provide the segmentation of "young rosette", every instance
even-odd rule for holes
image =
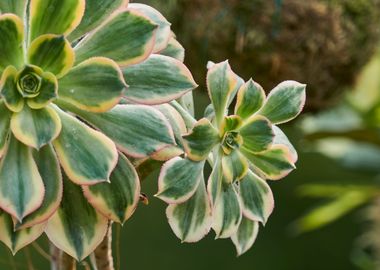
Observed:
[[[278,180],[284,177],[294,169],[297,156],[295,149],[277,125],[294,119],[301,111],[305,102],[305,85],[292,81],[283,82],[273,89],[267,97],[261,86],[252,80],[245,82],[233,72],[227,61],[210,66],[207,78],[208,91],[212,104],[206,111],[206,117],[195,123],[189,133],[183,136],[183,144],[186,154],[184,158],[178,157],[171,159],[163,166],[159,180],[159,191],[157,196],[169,204],[167,214],[170,225],[177,236],[184,242],[194,242],[203,238],[212,227],[218,238],[231,238],[239,255],[247,251],[253,244],[256,238],[260,223],[265,224],[274,207],[273,193],[265,180]],[[206,186],[203,173],[206,162],[211,165],[212,171]],[[228,114],[229,108],[236,95],[236,102],[232,116]]]
[[[128,5],[126,0],[105,1],[65,0],[19,0],[15,1],[0,1],[0,62],[1,84],[0,119],[0,238],[14,253],[37,238],[45,231],[53,244],[80,261],[91,253],[103,239],[111,221],[123,223],[133,214],[139,199],[140,184],[136,170],[126,156],[166,160],[182,153],[175,140],[173,131],[166,117],[157,109],[151,106],[167,102],[180,97],[196,87],[191,74],[182,62],[169,56],[180,51],[180,46],[175,46],[169,24],[162,15],[151,7],[135,4]],[[159,55],[164,50],[168,56]]]

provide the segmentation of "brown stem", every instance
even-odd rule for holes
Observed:
[[[97,266],[98,270],[114,270],[114,263],[112,253],[112,224],[110,224],[107,233],[105,237],[101,243],[95,250],[94,252]]]
[[[56,247],[52,244],[50,245],[51,261],[51,270],[75,270],[77,269],[75,260],[70,256]]]

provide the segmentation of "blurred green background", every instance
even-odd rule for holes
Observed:
[[[266,226],[262,227],[254,247],[238,259],[233,246],[229,240],[214,240],[213,232],[197,244],[181,244],[172,232],[166,220],[165,211],[166,205],[152,196],[157,192],[156,174],[143,182],[143,191],[149,198],[150,204],[146,206],[141,204],[132,218],[122,228],[114,227],[115,237],[121,236],[114,246],[116,264],[122,269],[200,269],[321,270],[380,269],[376,262],[380,255],[380,213],[368,215],[368,208],[378,205],[380,162],[380,57],[379,49],[380,13],[380,0],[209,0],[146,0],[142,1],[155,7],[173,22],[172,28],[187,51],[186,63],[201,87],[194,92],[197,118],[201,117],[209,101],[204,87],[207,60],[219,61],[229,58],[233,69],[245,79],[252,77],[268,90],[281,81],[287,79],[294,79],[308,84],[308,102],[303,115],[291,125],[282,126],[299,152],[298,168],[282,181],[270,182],[275,197],[276,207]],[[37,251],[41,248],[48,252],[47,237],[39,239],[38,246],[34,245],[22,250],[16,257],[12,257],[7,248],[0,247],[0,269],[49,269],[48,260]],[[340,202],[341,196],[353,191],[365,198],[360,203]]]

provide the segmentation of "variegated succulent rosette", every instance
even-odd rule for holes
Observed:
[[[278,180],[286,176],[294,169],[298,157],[296,151],[286,136],[277,125],[293,120],[301,111],[305,103],[305,85],[292,81],[286,81],[278,85],[267,96],[261,86],[252,80],[245,82],[233,72],[227,61],[217,64],[211,64],[208,72],[207,81],[208,91],[212,103],[207,109],[204,118],[195,123],[184,111],[180,109],[188,125],[192,127],[191,131],[183,136],[183,145],[186,153],[185,157],[175,157],[164,164],[159,177],[159,191],[157,196],[169,204],[166,213],[172,230],[183,242],[196,242],[203,238],[212,228],[215,232],[217,238],[231,238],[239,255],[247,251],[253,244],[257,236],[260,222],[265,224],[274,207],[273,193],[265,180]],[[212,172],[206,184],[204,180],[204,167],[207,162],[212,168]],[[228,114],[230,105],[237,96],[232,116]]]
[[[135,169],[126,156],[141,159],[150,157],[159,160],[166,160],[184,153],[177,144],[173,129],[164,113],[172,109],[165,105],[155,106],[178,98],[197,87],[189,71],[183,64],[183,49],[170,30],[170,25],[160,13],[149,6],[138,4],[128,4],[128,0],[101,1],[89,0],[1,0],[0,5],[0,70],[1,74],[0,129],[0,239],[15,253],[45,232],[53,244],[80,261],[90,254],[102,240],[111,221],[123,223],[132,215],[138,202],[140,193],[140,182]]]

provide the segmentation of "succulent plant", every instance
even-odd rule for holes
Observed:
[[[218,238],[231,238],[235,245],[239,255],[247,251],[253,244],[258,232],[259,222],[265,223],[274,208],[273,194],[265,179],[274,180],[281,179],[295,168],[294,164],[297,160],[297,153],[285,135],[276,125],[290,121],[300,113],[305,103],[305,85],[292,81],[286,81],[275,87],[267,97],[261,86],[252,80],[245,82],[233,72],[227,61],[210,66],[207,77],[208,92],[213,104],[206,111],[206,117],[195,123],[191,131],[183,137],[183,145],[186,153],[186,157],[175,157],[163,165],[159,179],[159,191],[156,196],[168,203],[167,214],[172,229],[183,242],[194,242],[200,240],[213,228]],[[206,186],[203,172],[207,159],[213,169]],[[233,114],[228,116],[228,108],[236,95],[236,102]]]
[[[291,171],[297,158],[295,150],[282,132],[275,125],[291,120],[299,114],[305,102],[305,85],[290,81],[281,84],[266,98],[262,88],[251,80],[246,83],[231,70],[227,61],[214,65],[208,72],[209,93],[213,104],[207,111],[208,117],[195,123],[191,90],[197,87],[190,72],[183,63],[184,50],[171,31],[170,24],[157,10],[142,4],[130,4],[125,0],[108,1],[86,0],[9,0],[0,2],[0,95],[0,239],[15,253],[45,233],[54,246],[80,261],[87,257],[103,242],[106,249],[99,252],[109,255],[110,224],[114,222],[123,224],[134,212],[140,199],[140,179],[151,172],[145,165],[152,161],[160,165],[164,162],[159,180],[158,197],[171,204],[167,211],[173,231],[184,241],[197,241],[209,231],[211,224],[219,237],[232,237],[240,255],[252,245],[258,231],[258,222],[265,223],[273,208],[273,196],[264,179],[278,180]],[[202,171],[207,160],[213,168],[207,193]],[[228,116],[227,110],[237,92],[237,100],[234,115]]]
[[[0,141],[1,150],[0,179],[0,239],[14,252],[33,241],[44,232],[56,246],[79,260],[87,256],[103,239],[110,220],[123,223],[131,216],[139,199],[140,185],[136,170],[125,155],[141,158],[154,155],[157,159],[174,156],[181,152],[176,146],[170,125],[162,113],[150,105],[164,103],[177,98],[196,87],[189,71],[179,60],[155,53],[165,49],[172,36],[169,25],[160,13],[145,5],[127,5],[127,1],[42,0],[20,1],[1,1],[0,32],[1,110]]]

